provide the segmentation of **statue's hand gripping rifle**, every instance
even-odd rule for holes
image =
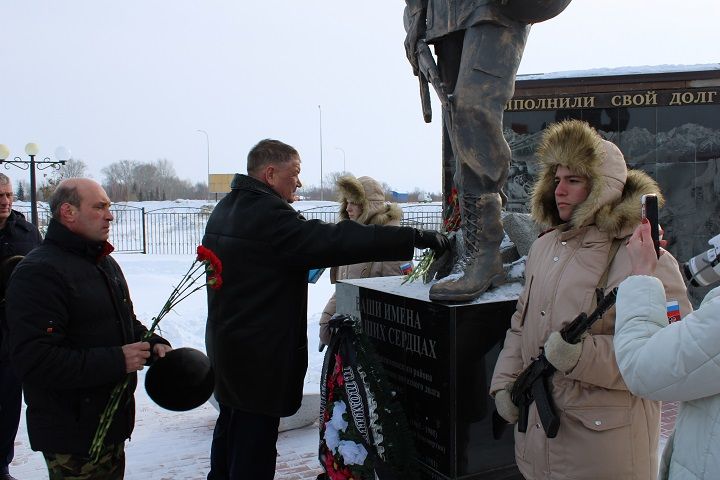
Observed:
[[[557,435],[560,419],[556,412],[547,383],[557,369],[546,358],[542,351],[537,358],[520,374],[514,383],[511,392],[512,402],[519,407],[518,430],[525,433],[527,429],[529,405],[535,401],[539,416],[547,437],[552,439]],[[598,290],[599,301],[595,310],[589,315],[583,312],[561,330],[562,339],[571,344],[576,344],[581,341],[583,336],[600,317],[616,303],[617,287],[603,296],[601,290]]]
[[[448,109],[450,100],[440,76],[439,70],[432,53],[429,47],[424,39],[419,39],[416,45],[416,53],[418,62],[419,70],[418,74],[420,86],[421,103],[423,112],[424,121],[430,124],[432,117],[431,103],[428,84],[433,86],[444,109]]]

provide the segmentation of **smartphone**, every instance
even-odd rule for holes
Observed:
[[[659,217],[658,199],[656,195],[652,194],[646,194],[641,197],[641,203],[642,207],[641,212],[641,217],[648,220],[651,228],[651,236],[657,256],[659,257],[660,252],[659,237],[659,225],[658,221]]]

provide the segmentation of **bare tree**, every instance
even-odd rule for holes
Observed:
[[[100,170],[104,177],[103,184],[105,189],[112,201],[126,201],[130,200],[130,195],[134,179],[134,169],[138,162],[129,160],[119,160]]]
[[[133,169],[133,176],[132,193],[134,193],[137,199],[141,201],[146,200],[159,200],[159,190],[160,176],[157,167],[151,163],[139,163]]]
[[[37,195],[38,199],[47,201],[53,193],[59,183],[64,179],[71,178],[84,177],[87,167],[84,161],[77,159],[70,159],[63,165],[47,173],[43,174],[38,187]]]
[[[112,201],[122,201],[139,200],[137,201],[174,199],[183,198],[207,198],[207,185],[203,183],[198,183],[194,185],[189,181],[179,179],[171,162],[166,159],[160,159],[154,162],[142,162],[123,160],[112,164],[102,170],[104,176],[103,185]]]
[[[57,171],[56,177],[60,180],[68,178],[77,178],[86,176],[87,164],[83,160],[71,158]]]
[[[178,198],[177,196],[180,192],[176,191],[178,186],[177,184],[178,178],[172,162],[164,158],[156,160],[153,164],[157,172],[158,178],[158,187],[161,196],[169,196],[174,198]]]

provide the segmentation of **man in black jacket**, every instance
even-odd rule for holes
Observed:
[[[300,156],[294,148],[276,140],[262,140],[249,152],[247,164],[248,175],[236,174],[231,185],[231,192],[217,204],[208,221],[203,243],[217,254],[223,264],[223,288],[208,291],[207,351],[216,373],[215,395],[221,407],[212,443],[210,480],[227,479],[272,480],[274,475],[279,418],[294,414],[300,407],[307,364],[307,278],[309,269],[371,261],[411,259],[414,247],[431,248],[440,254],[447,249],[447,238],[434,231],[422,231],[407,227],[364,225],[348,221],[330,224],[317,220],[307,220],[290,206],[300,182]]]
[[[91,479],[122,479],[124,472],[124,442],[131,434],[134,424],[134,391],[137,379],[135,372],[143,368],[151,352],[162,358],[170,348],[166,341],[156,336],[148,342],[139,342],[146,329],[135,317],[126,281],[118,264],[109,255],[114,249],[107,241],[113,216],[109,209],[110,201],[102,187],[92,180],[75,178],[62,181],[50,200],[52,216],[43,244],[28,254],[16,268],[7,290],[7,311],[11,360],[22,382],[27,406],[27,426],[32,449],[43,452],[52,479],[78,478]],[[109,428],[99,464],[90,464],[88,454],[99,420],[113,387],[131,373],[130,385]]]
[[[5,283],[1,282],[0,293],[0,480],[14,480],[9,471],[9,466],[14,456],[14,443],[20,419],[22,397],[20,381],[11,368],[7,348],[7,329],[5,317]],[[24,216],[19,212],[12,210],[14,195],[11,180],[5,175],[0,172],[0,270],[10,275],[10,266],[18,259],[13,257],[26,255],[30,250],[39,245],[42,239],[37,227],[26,221]]]

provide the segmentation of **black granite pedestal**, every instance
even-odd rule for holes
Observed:
[[[508,427],[499,441],[494,439],[492,433],[492,413],[495,405],[488,393],[491,376],[522,286],[516,283],[508,284],[485,294],[476,301],[466,304],[450,304],[431,302],[428,297],[429,286],[419,281],[401,286],[402,276],[343,281],[337,285],[337,312],[350,314],[362,319],[363,332],[370,338],[391,383],[396,390],[413,432],[423,479],[438,480],[523,479],[515,466],[512,428]]]

